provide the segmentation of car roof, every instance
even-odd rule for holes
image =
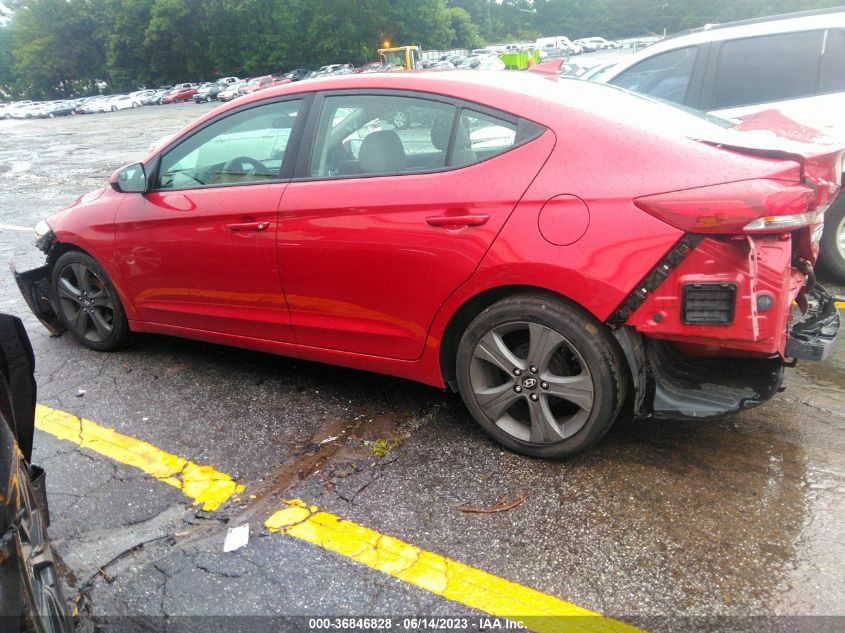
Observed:
[[[771,32],[780,32],[780,27],[787,31],[829,27],[830,26],[842,26],[845,22],[845,6],[834,7],[787,13],[724,23],[710,24],[698,28],[685,30],[667,37],[664,41],[668,41],[701,32],[709,32],[714,34],[714,39],[729,39],[751,35],[765,34]],[[831,24],[830,17],[836,14],[842,14],[842,21]],[[790,20],[790,24],[773,24],[784,22]],[[798,20],[800,24],[792,24],[794,20]],[[726,30],[731,30],[729,35],[725,36]],[[773,31],[773,27],[778,30]]]
[[[606,118],[631,127],[642,127],[637,121],[618,116],[620,112],[628,109],[657,108],[668,118],[682,118],[693,128],[698,123],[686,120],[697,118],[675,106],[654,100],[617,87],[571,78],[551,79],[539,73],[508,71],[455,71],[407,71],[392,73],[366,73],[323,77],[303,82],[295,82],[279,85],[253,93],[208,112],[175,136],[179,137],[210,119],[225,115],[227,111],[278,97],[292,96],[320,91],[347,90],[391,90],[433,94],[463,100],[535,122],[552,129],[559,129],[562,122],[594,121],[598,118]]]
[[[715,25],[710,25],[696,29],[682,32],[663,39],[634,54],[617,59],[617,69],[602,77],[602,81],[610,80],[637,63],[660,53],[696,45],[757,36],[828,28],[845,27],[845,6],[832,9],[806,11]]]

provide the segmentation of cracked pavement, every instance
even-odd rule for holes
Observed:
[[[274,616],[249,621],[249,631],[299,630],[302,615],[470,615],[471,610],[304,542],[265,530],[262,523],[289,498],[300,498],[334,514],[466,564],[601,613],[667,631],[678,630],[676,618],[690,617],[683,628],[705,628],[709,617],[724,617],[736,629],[757,627],[752,615],[845,615],[845,460],[845,342],[825,364],[804,363],[787,372],[786,391],[764,406],[715,423],[620,422],[595,450],[562,464],[531,460],[501,450],[473,424],[457,396],[389,377],[166,337],[142,336],[127,350],[104,355],[81,347],[68,336],[50,338],[27,309],[9,273],[0,275],[0,310],[22,316],[35,348],[40,403],[105,425],[197,464],[209,464],[247,488],[215,512],[200,511],[178,490],[140,472],[38,431],[34,461],[46,468],[53,537],[68,595],[78,603],[81,632],[109,624],[123,631],[228,631],[229,621],[209,615]],[[112,169],[143,157],[151,141],[171,133],[213,106],[182,104],[97,115],[40,121],[0,121],[0,224],[29,226],[88,190],[106,185]],[[42,263],[29,234],[0,228],[0,258],[15,257],[22,270]],[[250,544],[234,553],[221,551],[227,528],[250,522]],[[485,506],[526,495],[528,500],[508,512],[482,515],[458,511],[459,505]],[[809,619],[804,630],[816,630],[826,621]]]

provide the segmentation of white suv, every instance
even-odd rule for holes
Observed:
[[[777,109],[789,117],[816,129],[845,144],[845,10],[839,9],[804,12],[706,27],[667,38],[591,77],[595,81],[611,84],[706,111],[724,118],[736,119],[765,110]],[[821,263],[840,280],[845,280],[845,195],[840,195],[827,212],[821,246]]]

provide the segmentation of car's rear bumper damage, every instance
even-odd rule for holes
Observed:
[[[840,318],[836,305],[837,301],[845,301],[845,297],[830,296],[821,286],[816,285],[813,290],[800,298],[804,313],[801,319],[795,322],[790,329],[786,343],[785,354],[786,358],[819,361],[825,360],[831,352],[840,328]]]
[[[670,343],[644,337],[628,326],[614,331],[631,368],[635,396],[634,412],[637,417],[682,420],[706,420],[719,418],[764,403],[781,390],[785,364],[780,357],[761,358],[734,358],[716,357],[710,358],[686,354]]]
[[[16,282],[28,306],[39,320],[48,330],[53,335],[59,335],[65,329],[57,314],[52,302],[50,290],[50,268],[46,265],[24,272],[18,272],[12,260],[10,267]]]
[[[634,412],[640,417],[701,420],[718,418],[767,401],[781,389],[784,368],[798,360],[822,361],[831,353],[841,322],[835,303],[843,298],[832,296],[816,283],[809,265],[792,257],[791,236],[783,235],[763,238],[684,240],[655,269],[608,321],[625,353],[634,383]],[[802,316],[796,320],[792,315],[793,301],[800,307]]]

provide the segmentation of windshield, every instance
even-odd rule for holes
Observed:
[[[388,51],[383,54],[384,59],[385,63],[398,65],[404,67],[405,65],[405,50],[401,50],[399,51]]]
[[[612,63],[593,71],[587,71],[592,73],[585,79],[591,81],[596,81],[606,75],[612,70],[616,67],[617,63]]]

